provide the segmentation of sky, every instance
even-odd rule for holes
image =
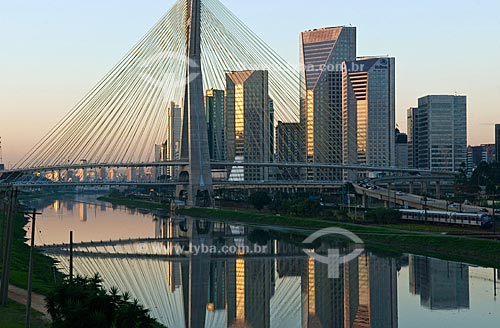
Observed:
[[[494,123],[500,123],[500,66],[498,62],[500,55],[500,19],[500,0],[448,1],[367,1],[309,0],[305,1],[275,0],[221,0],[225,5],[291,64],[297,66],[299,53],[298,36],[301,31],[328,26],[351,25],[357,27],[358,55],[388,55],[396,57],[396,116],[399,127],[406,132],[406,109],[416,105],[419,97],[430,94],[459,94],[468,96],[468,142],[472,145],[494,142]],[[88,0],[84,1],[62,0],[32,0],[14,1],[0,0],[0,136],[2,140],[3,160],[9,168],[34,146],[113,66],[161,17],[173,5],[174,0]]]

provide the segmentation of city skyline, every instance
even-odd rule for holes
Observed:
[[[6,4],[3,13],[10,15],[0,22],[2,28],[13,32],[2,36],[4,43],[11,45],[10,50],[1,54],[4,76],[0,94],[4,114],[10,118],[8,124],[0,124],[3,141],[4,161],[11,166],[30,149],[90,88],[162,14],[174,1],[151,1],[139,4],[127,2],[101,4],[96,2],[75,5],[56,1],[50,6],[29,2],[21,4]],[[301,15],[300,19],[285,20],[283,28],[273,32],[267,24],[256,23],[275,12],[281,1],[267,5],[256,17],[256,9],[245,3],[227,3],[228,7],[294,66],[298,66],[298,34],[310,28],[317,28],[351,23],[358,28],[358,46],[360,55],[386,53],[397,58],[399,64],[396,72],[397,88],[396,104],[397,122],[402,131],[406,131],[406,108],[416,105],[416,99],[426,94],[466,94],[469,100],[469,145],[492,143],[494,138],[493,124],[496,120],[494,100],[494,85],[483,85],[477,82],[488,80],[488,76],[495,76],[496,67],[484,66],[498,52],[495,43],[484,55],[485,60],[468,65],[473,60],[471,50],[460,52],[461,56],[448,56],[447,65],[442,65],[443,53],[449,51],[450,44],[460,33],[450,35],[449,30],[453,28],[462,33],[460,37],[469,36],[478,29],[494,32],[500,25],[493,20],[486,19],[496,5],[485,2],[478,5],[469,4],[452,7],[449,15],[438,21],[439,12],[447,3],[440,5],[437,12],[429,12],[429,21],[435,21],[434,29],[442,28],[443,33],[426,34],[431,27],[419,27],[421,34],[416,35],[414,27],[398,26],[398,31],[385,30],[389,37],[376,40],[373,37],[376,24],[367,12],[374,10],[378,13],[394,5],[394,19],[398,21],[409,15],[411,10],[422,11],[426,4],[413,4],[407,9],[388,3],[376,8],[359,8],[357,13],[341,4],[338,17],[315,11],[317,16]],[[470,12],[482,12],[482,20],[468,29],[450,21]],[[418,52],[419,44],[424,36],[431,39],[429,45],[437,49],[432,61],[426,53]],[[300,10],[312,11],[312,4],[305,9],[294,6],[284,9],[286,15],[299,16]],[[488,32],[481,37],[468,39],[471,47],[488,37]],[[134,14],[134,22],[124,21],[119,17],[127,17]],[[453,69],[448,76],[442,70],[460,67],[460,73]],[[17,133],[20,124],[31,133]],[[453,43],[458,51],[464,45]],[[428,74],[422,67],[427,67],[432,74]],[[71,24],[65,21],[70,18],[75,21]],[[413,60],[418,53],[421,60]],[[92,16],[90,23],[82,24]],[[436,44],[439,39],[442,45]]]

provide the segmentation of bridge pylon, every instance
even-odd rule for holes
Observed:
[[[187,159],[189,164],[179,169],[179,181],[189,183],[184,186],[177,186],[176,191],[177,197],[185,200],[187,206],[198,207],[208,207],[212,205],[213,188],[208,141],[208,136],[204,103],[204,94],[201,63],[201,0],[187,0],[188,17],[186,25],[187,43],[187,55],[188,59],[186,70],[186,85],[184,97],[182,136],[181,137],[181,159]]]

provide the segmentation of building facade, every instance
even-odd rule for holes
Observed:
[[[167,139],[164,144],[160,146],[160,161],[171,161],[180,159],[181,155],[181,142],[182,120],[182,111],[181,107],[177,105],[172,101],[167,108]],[[160,174],[162,175],[177,176],[178,167],[168,167]]]
[[[303,148],[301,135],[302,131],[300,123],[286,123],[279,121],[276,128],[276,161],[280,163],[299,163],[301,158],[300,153]],[[280,173],[282,179],[296,180],[300,179],[300,170],[297,168],[283,168]]]
[[[408,139],[408,135],[399,131],[399,129],[396,129],[395,141],[396,145],[396,167],[401,168],[408,168],[409,166],[409,152]]]
[[[448,171],[458,171],[464,165],[466,165],[467,135],[467,108],[465,96],[432,95],[423,97],[418,100],[418,108],[408,110],[408,119],[410,154],[410,162],[414,168]]]
[[[268,94],[268,71],[240,71],[226,73],[225,114],[225,140],[226,148],[225,152],[227,161],[264,163],[271,162],[273,158],[273,143],[274,135],[272,102]],[[243,168],[235,165],[229,174],[229,180],[234,181],[242,181],[269,180],[269,167],[253,167],[247,166]]]
[[[407,110],[407,127],[408,135],[407,133],[408,153],[408,168],[415,168],[417,164],[418,160],[418,156],[416,144],[416,137],[418,133],[418,128],[415,124],[417,120],[418,108],[412,107]]]
[[[300,52],[302,85],[301,86],[301,113],[300,117],[305,143],[303,153],[304,160],[310,163],[342,163],[342,63],[346,61],[354,61],[356,57],[356,28],[342,26],[312,30],[300,34]],[[326,169],[307,169],[303,173],[305,179],[324,180],[342,180],[342,170]]]
[[[495,151],[496,145],[494,144],[485,144],[478,146],[467,146],[467,172],[470,176],[481,162],[485,162],[490,163],[496,160],[496,149]]]
[[[224,115],[224,90],[217,90],[211,89],[206,91],[205,102],[205,107],[207,120],[208,136],[210,158],[214,161],[225,161],[225,149],[224,122],[225,124]]]
[[[355,164],[384,167],[396,166],[395,148],[395,59],[384,57],[369,57],[343,63],[343,86],[342,121],[343,125],[342,134],[343,164]]]

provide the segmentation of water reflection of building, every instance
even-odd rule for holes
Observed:
[[[275,262],[273,258],[263,257],[254,259],[240,257],[242,258],[231,259],[226,261],[227,289],[227,327],[270,327],[270,303],[271,299],[274,294],[275,284]],[[253,246],[253,244],[245,238],[239,237],[233,239],[235,246]],[[268,254],[273,253],[272,241],[268,241],[267,246]]]
[[[370,254],[364,254],[357,259],[352,261],[344,266],[344,327],[348,328],[353,327],[360,328],[365,327],[369,327],[373,328],[398,327],[397,286],[397,269],[396,260],[392,258],[380,258]]]
[[[332,279],[328,277],[328,266],[322,263],[316,262],[313,258],[308,258],[306,262],[306,266],[301,278],[302,300],[302,327],[343,327],[344,307],[343,272],[341,270],[339,279]]]
[[[179,259],[155,259],[144,257],[142,253],[126,259],[130,269],[123,271],[123,257],[114,258],[106,256],[102,258],[78,257],[77,263],[86,262],[78,267],[92,272],[101,271],[111,286],[116,285],[122,290],[130,291],[134,297],[140,298],[158,319],[168,327],[194,327],[198,328],[225,327],[345,327],[397,327],[396,259],[380,258],[370,254],[340,266],[340,279],[329,279],[328,266],[310,259],[303,253],[299,243],[281,239],[267,241],[268,249],[265,254],[244,254],[198,253]],[[224,246],[253,246],[253,240],[258,239],[261,243],[266,241],[265,235],[252,234],[252,230],[247,227],[239,227],[186,220],[158,218],[155,229],[156,237],[169,238],[163,241],[170,255],[176,255],[177,250],[172,246],[215,246],[219,251]],[[318,249],[322,253],[333,246],[324,242]],[[123,249],[128,254],[133,254],[135,248]],[[155,240],[153,245],[162,244]]]
[[[432,310],[444,310],[467,309],[470,307],[469,293],[469,270],[467,265],[430,258],[417,256],[410,256],[409,263],[409,278],[410,292],[415,295],[420,295],[421,305]]]
[[[83,203],[79,203],[79,218],[81,222],[85,222],[87,221],[88,213],[88,209],[87,204]]]

